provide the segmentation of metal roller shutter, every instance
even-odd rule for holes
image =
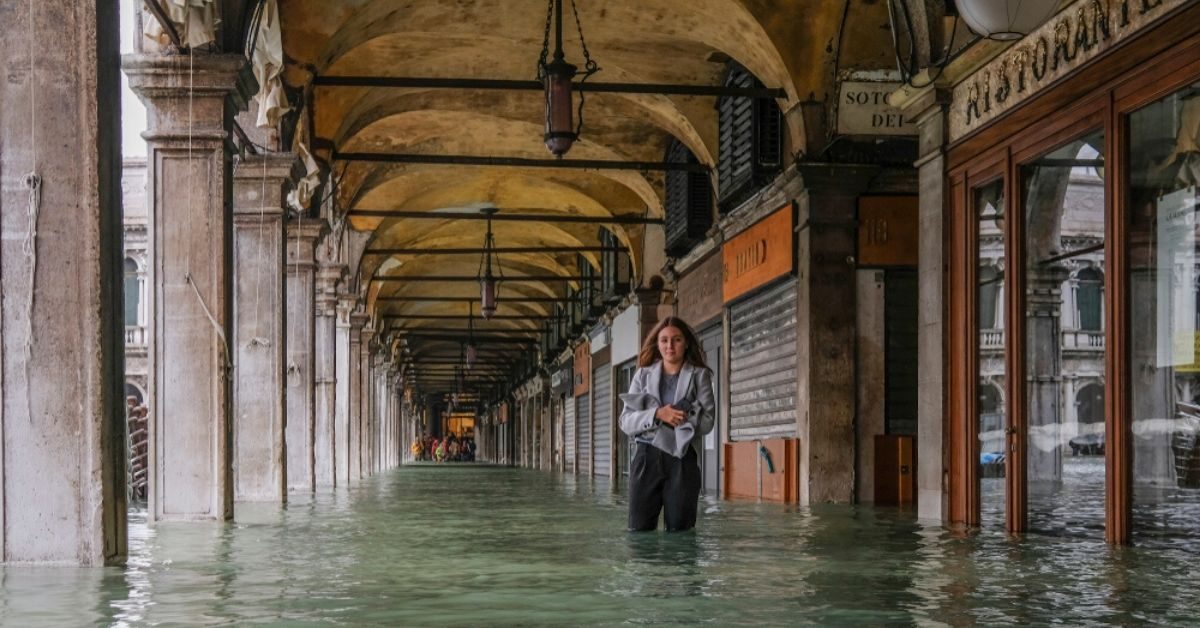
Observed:
[[[795,281],[789,278],[731,307],[730,390],[730,439],[745,440],[768,437],[794,437],[796,433],[796,290]]]
[[[567,397],[564,404],[565,409],[564,416],[564,444],[566,460],[566,464],[568,468],[573,468],[576,458],[576,421],[575,417],[576,413],[575,402],[573,398]]]
[[[611,430],[612,418],[611,383],[611,366],[606,364],[594,370],[592,382],[592,390],[595,400],[593,423],[594,463],[593,474],[597,476],[609,477],[611,473]]]
[[[578,437],[577,455],[578,459],[578,469],[580,474],[589,475],[591,471],[591,443],[590,414],[590,395],[586,393],[576,397],[576,433]]]

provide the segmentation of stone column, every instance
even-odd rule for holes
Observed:
[[[337,286],[346,270],[344,266],[322,262],[317,269],[316,278],[315,322],[315,474],[317,486],[336,486],[335,470],[336,464],[336,430],[335,426],[336,412],[336,342]]]
[[[368,321],[361,333],[360,362],[360,389],[359,440],[358,444],[359,452],[359,478],[370,477],[372,470],[372,414],[374,406],[374,387],[372,347],[372,342],[376,334],[374,327]]]
[[[155,365],[148,380],[152,405],[149,435],[151,439],[149,497],[152,520],[230,519],[233,512],[231,392],[232,364],[232,251],[230,121],[254,91],[254,79],[243,55],[198,54],[183,56],[129,55],[122,60],[131,87],[146,105],[149,180],[148,211],[151,221],[155,316],[149,332],[148,354]]]
[[[362,408],[364,400],[362,389],[362,373],[363,333],[368,317],[360,312],[350,314],[348,363],[349,369],[349,393],[347,401],[349,405],[348,454],[348,467],[349,479],[356,480],[363,478],[362,465]]]
[[[945,181],[945,146],[947,142],[947,105],[950,95],[944,90],[930,88],[910,100],[904,112],[905,117],[915,121],[919,129],[919,157],[916,163],[919,183],[918,353],[917,513],[920,519],[943,521],[948,513],[944,480],[946,466],[943,448],[946,439],[943,431],[946,384],[944,376],[945,360],[945,279],[943,235],[944,213],[949,193]]]
[[[1062,385],[1062,373],[1061,326],[1062,286],[1068,274],[1064,266],[1053,264],[1028,269],[1026,299],[1027,373],[1026,378],[1028,391],[1027,478],[1030,482],[1062,480],[1062,452],[1059,438],[1063,420],[1061,389]]]
[[[855,477],[854,456],[847,453],[856,449],[855,426],[857,393],[855,359],[856,321],[856,270],[854,261],[857,245],[857,201],[879,170],[873,167],[816,165],[798,166],[803,188],[797,193],[799,234],[797,269],[797,348],[799,378],[797,413],[799,444],[800,503],[804,504],[825,502],[848,503],[854,499]]]
[[[30,7],[9,2],[4,11],[10,22],[0,42],[0,54],[5,61],[5,80],[0,83],[0,158],[3,185],[0,191],[0,345],[0,522],[1,561],[33,563],[48,562],[93,566],[120,561],[126,552],[125,453],[124,435],[121,180],[117,3],[88,0],[43,0]],[[40,176],[40,200],[31,195],[29,174]]]
[[[234,444],[234,500],[239,501],[281,501],[286,498],[285,433],[286,318],[284,304],[284,246],[285,188],[297,159],[290,152],[247,156],[234,171],[233,260],[234,290],[233,336],[232,340],[235,366],[233,389]]]
[[[287,480],[289,490],[312,490],[315,486],[315,468],[314,447],[315,425],[314,396],[315,388],[314,337],[315,243],[324,228],[324,221],[301,219],[288,222],[286,250],[287,340],[286,344],[287,364],[287,425],[286,429],[287,461]]]
[[[350,479],[350,462],[351,368],[349,360],[351,353],[351,313],[357,304],[355,295],[339,294],[337,298],[337,315],[335,337],[335,374],[336,378],[335,395],[334,447],[335,481],[337,485],[346,486]]]

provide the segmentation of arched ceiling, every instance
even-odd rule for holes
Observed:
[[[279,4],[288,84],[305,92],[306,141],[318,157],[330,162],[336,152],[398,153],[547,159],[542,141],[543,98],[540,92],[407,88],[336,88],[310,85],[314,76],[351,76],[534,80],[548,7],[546,0],[289,0]],[[575,0],[589,50],[602,69],[591,81],[719,86],[729,58],[741,63],[769,87],[782,88],[793,152],[804,152],[808,116],[791,115],[801,104],[828,101],[840,70],[888,67],[887,11],[883,0]],[[483,221],[354,215],[355,209],[439,213],[498,207],[506,213],[554,216],[662,218],[664,177],[661,172],[370,163],[331,163],[339,177],[336,205],[349,212],[351,228],[371,234],[368,249],[480,247],[486,230]],[[584,109],[585,127],[567,159],[658,162],[672,137],[686,145],[704,166],[715,166],[718,140],[714,98],[636,94],[590,93]],[[477,274],[478,255],[367,254],[357,270],[371,313],[378,321],[395,314],[394,328],[404,330],[466,328],[466,322],[448,317],[466,314],[464,299],[479,296],[477,283],[397,281],[393,278]],[[494,222],[497,247],[599,247],[600,223]],[[501,262],[507,277],[578,275],[577,255],[571,251],[503,254]],[[631,253],[636,276],[653,276],[659,269],[643,267],[643,248],[649,226],[609,224],[609,228]],[[501,296],[563,297],[570,281],[506,282]],[[507,318],[476,325],[477,329],[504,330],[511,339],[541,322]],[[545,316],[552,303],[502,303],[501,316]],[[582,54],[570,14],[563,22],[566,60],[581,66]],[[455,351],[456,341],[407,342],[411,356]],[[506,356],[530,348],[515,344],[491,348]],[[433,295],[448,297],[446,301],[401,299]],[[585,252],[586,262],[598,265],[598,254]]]

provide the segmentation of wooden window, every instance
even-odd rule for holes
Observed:
[[[722,214],[729,212],[763,186],[771,182],[783,167],[783,127],[782,114],[773,100],[725,96],[717,100],[719,145],[718,168],[718,205]],[[725,85],[729,87],[751,88],[764,86],[741,65],[731,62],[726,76]]]

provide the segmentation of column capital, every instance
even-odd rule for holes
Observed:
[[[250,154],[239,160],[233,171],[234,192],[233,201],[233,211],[235,222],[264,218],[277,219],[285,213],[286,203],[285,189],[294,178],[295,168],[302,165],[292,153],[274,153]]]
[[[317,264],[315,302],[318,315],[333,316],[337,315],[338,299],[337,284],[342,281],[347,271],[347,266],[339,264],[322,264]]]
[[[326,222],[322,220],[303,218],[286,221],[286,256],[288,269],[292,270],[300,266],[315,267],[315,247],[316,241],[327,228]]]
[[[122,58],[122,67],[129,79],[129,86],[147,106],[148,130],[142,135],[149,141],[181,140],[204,141],[225,141],[228,136],[225,127],[231,114],[222,105],[227,102],[236,111],[244,110],[258,87],[248,60],[241,54],[196,54],[187,55],[128,54]]]
[[[371,318],[364,312],[359,311],[357,312],[352,312],[349,317],[351,327],[356,329],[361,332],[365,331],[364,327]]]
[[[339,326],[351,326],[351,316],[358,305],[358,300],[357,295],[350,293],[338,293],[336,296],[336,302],[337,318]]]

